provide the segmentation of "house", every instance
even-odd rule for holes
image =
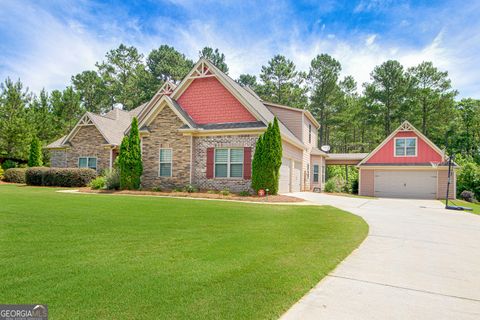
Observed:
[[[323,187],[325,176],[326,153],[318,149],[317,140],[319,124],[309,111],[263,101],[249,88],[240,85],[202,57],[178,86],[167,81],[150,101],[130,111],[115,109],[103,115],[86,112],[70,133],[47,146],[51,153],[51,167],[86,167],[101,171],[112,167],[124,136],[128,134],[132,117],[138,117],[144,170],[142,177],[142,187],[148,187],[174,188],[192,184],[202,189],[228,189],[235,192],[251,189],[251,164],[257,139],[276,115],[279,120],[283,151],[282,165],[280,171],[280,192],[291,192]]]
[[[445,198],[448,179],[448,159],[443,151],[407,121],[406,121],[394,131],[376,148],[358,163],[359,173],[359,194],[366,196],[434,199]],[[449,193],[449,198],[456,198],[456,164],[453,171]]]

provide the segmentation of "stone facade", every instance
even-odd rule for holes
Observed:
[[[190,177],[191,141],[191,137],[183,135],[178,129],[184,124],[172,110],[168,107],[164,107],[150,125],[148,125],[149,135],[142,138],[142,157],[144,169],[142,179],[142,187],[147,188],[158,187],[166,189],[170,189],[178,187],[183,187],[190,183]],[[159,177],[159,158],[160,148],[172,148],[172,177]]]
[[[81,126],[76,134],[69,140],[70,146],[63,150],[61,149],[51,149],[51,167],[61,167],[78,168],[79,157],[97,157],[97,172],[101,172],[110,167],[110,148],[106,146],[107,142],[102,135],[94,125],[90,125],[86,126]]]
[[[67,167],[66,162],[67,164],[67,156],[68,154],[66,149],[51,149],[50,152],[50,166],[52,167],[63,168]]]
[[[217,148],[252,147],[252,160],[258,135],[229,135],[227,136],[211,136],[193,137],[193,169],[192,184],[201,189],[212,190],[220,190],[227,189],[233,192],[238,192],[251,189],[251,179],[246,180],[242,178],[216,178],[208,179],[206,174],[207,152],[207,148]]]

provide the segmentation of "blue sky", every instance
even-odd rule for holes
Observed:
[[[353,75],[360,84],[368,80],[373,67],[389,59],[397,59],[407,67],[429,60],[442,70],[448,70],[454,86],[460,91],[460,97],[480,97],[480,1],[389,1],[385,0],[357,1],[199,1],[182,0],[156,1],[62,1],[58,0],[42,1],[0,0],[0,80],[6,77],[19,78],[34,92],[44,87],[48,90],[63,88],[69,84],[71,75],[94,67],[95,62],[103,59],[105,52],[123,43],[136,46],[144,55],[161,44],[169,44],[193,59],[198,58],[198,51],[205,46],[217,47],[226,54],[231,76],[236,77],[242,73],[258,74],[260,69],[274,54],[281,53],[294,61],[300,70],[307,70],[312,57],[321,53],[331,54],[342,63],[344,75]]]

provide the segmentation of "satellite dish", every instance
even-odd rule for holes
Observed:
[[[329,145],[322,145],[320,149],[324,152],[329,152],[331,148]]]

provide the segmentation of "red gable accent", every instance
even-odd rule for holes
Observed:
[[[181,95],[177,100],[180,105],[190,116],[197,124],[221,123],[244,122],[251,122],[256,121],[255,117],[214,77],[203,78],[195,79]]]
[[[390,163],[394,164],[407,163],[427,163],[431,161],[439,162],[442,161],[442,156],[413,131],[400,131],[393,137],[369,159],[366,163]],[[417,157],[394,157],[394,139],[397,137],[417,137]]]

